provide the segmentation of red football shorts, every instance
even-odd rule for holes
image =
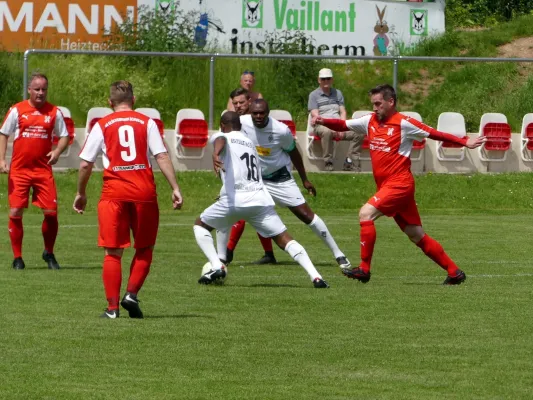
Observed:
[[[100,200],[98,207],[99,235],[98,242],[98,246],[110,248],[125,248],[131,246],[130,229],[132,230],[134,241],[134,248],[141,249],[155,245],[158,230],[159,218],[159,211],[157,202],[145,202],[137,203],[124,201],[106,200]]]
[[[403,231],[407,225],[422,225],[421,220],[414,197],[415,189],[414,185],[384,185],[379,189],[377,193],[368,200],[368,203],[374,206],[386,216],[393,217],[398,225]]]
[[[30,187],[33,190],[32,195],[32,204],[44,210],[57,210],[57,195],[55,181],[51,172],[41,172],[36,174],[29,171],[28,173],[10,172],[8,179],[8,199],[10,208],[28,208]]]

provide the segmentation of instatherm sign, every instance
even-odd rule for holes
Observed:
[[[412,45],[425,36],[444,32],[444,0],[432,2],[414,2],[358,0],[84,0],[0,0],[0,46],[7,50],[23,50],[29,48],[56,48],[66,50],[105,50],[109,33],[127,18],[137,18],[139,7],[144,6],[164,13],[178,9],[188,14],[195,25],[194,39],[199,47],[207,51],[247,54],[258,54],[279,52],[283,46],[282,36],[299,33],[298,51],[311,54],[334,55],[390,55]]]

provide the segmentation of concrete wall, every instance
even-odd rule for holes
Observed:
[[[533,171],[533,162],[524,162],[521,157],[521,141],[520,134],[512,134],[512,149],[508,152],[506,162],[491,161],[487,162],[481,161],[478,149],[472,150],[466,149],[464,161],[453,161],[445,162],[437,160],[437,142],[428,139],[425,147],[422,151],[421,160],[412,162],[412,172],[417,173],[431,172],[440,173],[466,173],[528,172]],[[177,158],[176,146],[177,142],[174,130],[167,129],[164,134],[175,169],[180,171],[193,170],[212,170],[211,158],[212,146],[208,145],[202,158],[192,159]],[[85,128],[76,128],[76,140],[62,156],[54,169],[61,170],[72,168],[78,169],[79,164],[78,155],[85,139]],[[303,158],[306,169],[310,172],[318,172],[323,171],[324,164],[323,160],[311,160],[306,156],[307,138],[306,132],[297,132],[297,143]],[[337,142],[336,147],[336,160],[334,166],[336,171],[341,171],[343,160],[348,148],[348,142]],[[361,172],[371,172],[371,166],[370,161],[361,161]],[[201,150],[193,149],[187,151],[186,156],[197,157],[201,155]],[[321,147],[319,143],[314,143],[315,154],[320,155]],[[102,169],[101,157],[95,164],[96,169]],[[8,160],[11,153],[11,142],[8,147]],[[490,157],[500,157],[500,154],[491,154]],[[417,157],[419,152],[413,152],[412,157]],[[361,155],[368,157],[368,152],[364,151]],[[157,164],[153,161],[153,166],[157,171]]]

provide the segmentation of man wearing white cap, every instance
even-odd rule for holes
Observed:
[[[346,110],[344,104],[344,98],[341,91],[332,87],[333,83],[333,75],[331,69],[324,68],[319,71],[318,82],[320,86],[309,94],[308,109],[313,117],[335,118],[337,119],[346,120]],[[340,135],[326,127],[317,125],[313,129],[314,134],[320,137],[323,151],[323,156],[325,163],[325,169],[328,171],[333,171],[333,139],[350,141],[349,149],[344,162],[343,169],[346,171],[360,171],[359,163],[360,151],[364,136],[358,134],[353,132],[347,132]]]

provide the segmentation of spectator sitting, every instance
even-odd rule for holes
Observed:
[[[241,88],[246,89],[250,98],[250,102],[253,102],[254,100],[263,98],[262,94],[258,92],[253,92],[253,88],[255,84],[255,78],[254,71],[244,70],[241,76],[240,83]],[[236,111],[233,105],[231,97],[228,101],[226,110],[230,111]]]
[[[324,68],[319,71],[319,75],[318,79],[319,87],[309,94],[308,109],[313,117],[335,118],[337,119],[346,120],[346,111],[344,103],[344,99],[341,91],[332,87],[333,81],[333,75],[331,69]],[[359,160],[361,147],[364,136],[353,132],[337,133],[325,127],[317,125],[313,129],[313,133],[320,137],[323,151],[323,156],[325,163],[325,169],[328,171],[333,171],[333,139],[351,141],[343,166],[343,170],[360,172]]]

